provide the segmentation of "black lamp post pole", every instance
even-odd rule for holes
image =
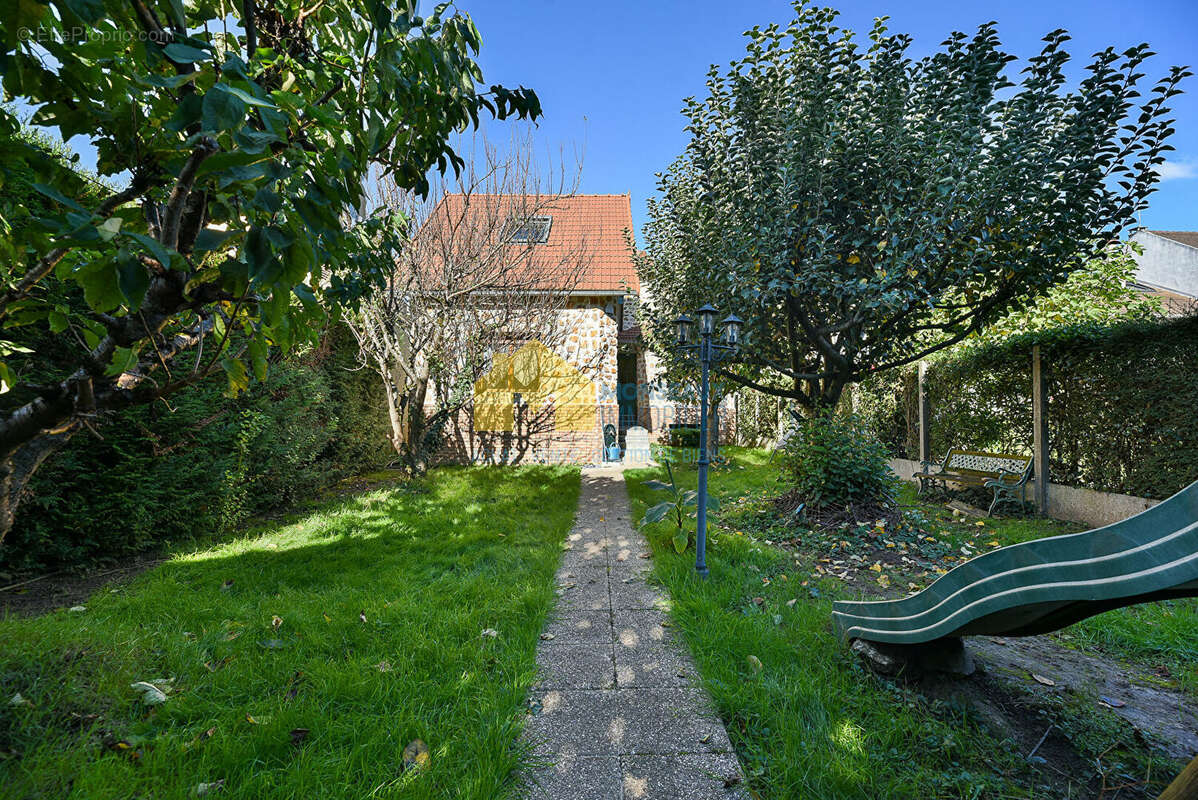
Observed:
[[[712,339],[715,329],[716,309],[709,304],[698,310],[700,340],[694,345],[688,343],[690,327],[693,321],[685,315],[675,320],[678,330],[678,343],[676,349],[685,353],[694,352],[700,366],[700,425],[698,471],[696,550],[696,573],[705,579],[710,573],[706,563],[708,478],[708,469],[710,462],[708,444],[708,399],[710,388],[710,369],[712,364],[732,356],[737,350],[741,320],[734,315],[730,315],[722,322],[726,344],[716,344]]]
[[[703,332],[699,347],[699,357],[701,369],[700,426],[698,469],[697,527],[696,540],[696,562],[695,567],[697,574],[704,578],[708,577],[709,571],[706,563],[707,505],[708,459],[708,408],[709,372],[711,361],[711,332]]]

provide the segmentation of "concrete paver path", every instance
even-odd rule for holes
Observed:
[[[620,468],[584,469],[578,511],[557,578],[559,601],[538,649],[540,680],[532,693],[525,735],[539,760],[551,763],[530,776],[528,791],[531,800],[745,800],[742,775],[725,730],[697,683],[692,659],[669,625],[662,591],[646,583],[648,544],[631,524],[628,498]]]

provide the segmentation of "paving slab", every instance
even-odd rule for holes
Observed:
[[[639,575],[634,574],[623,577],[615,576],[611,583],[611,598],[613,610],[642,609],[661,608],[668,603],[666,594],[664,589],[658,586],[649,584],[643,574]]]
[[[542,646],[553,644],[593,644],[610,646],[613,631],[610,610],[578,610],[559,607],[547,625],[544,632],[547,636],[547,641],[542,641]]]
[[[683,688],[697,685],[697,676],[690,658],[674,643],[660,643],[653,646],[630,649],[617,646],[614,658],[617,685],[621,688]]]
[[[648,544],[632,524],[621,470],[610,468],[584,469],[578,512],[555,578],[557,602],[538,650],[538,680],[530,696],[524,735],[540,765],[525,776],[526,797],[537,800],[747,800],[743,776],[724,727],[698,683],[693,661],[668,621],[668,593],[649,579]]]
[[[562,751],[579,756],[617,756],[624,752],[623,741],[626,731],[616,690],[548,690],[531,692],[524,732],[531,743],[537,756],[553,758]]]
[[[623,800],[623,776],[619,757],[560,756],[558,761],[535,771],[525,782],[529,800],[556,800],[563,797],[568,797],[574,800]]]
[[[715,754],[693,754],[654,756],[625,756],[621,758],[622,800],[656,800],[661,797],[679,800],[747,800],[748,795],[743,785],[740,768],[735,756],[729,753]]]
[[[538,652],[537,661],[539,679],[535,687],[539,689],[611,689],[615,687],[615,659],[609,647],[592,644],[561,644],[555,639],[545,642]]]

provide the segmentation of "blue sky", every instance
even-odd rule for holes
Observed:
[[[481,61],[486,81],[534,87],[546,112],[535,134],[539,147],[555,153],[561,147],[585,150],[581,191],[597,193],[630,193],[637,232],[644,221],[645,200],[655,189],[654,173],[664,169],[685,144],[680,106],[685,96],[702,94],[709,64],[725,64],[742,54],[744,30],[772,22],[785,23],[793,17],[789,3],[781,0],[735,0],[564,2],[521,0],[459,0],[459,6],[471,14],[484,37]],[[1004,47],[1022,59],[1038,53],[1043,34],[1064,27],[1074,36],[1067,48],[1075,57],[1071,74],[1076,75],[1092,53],[1109,45],[1121,49],[1146,40],[1158,55],[1147,64],[1148,78],[1155,78],[1175,63],[1198,67],[1198,4],[1191,0],[1140,3],[1075,0],[1067,2],[1016,0],[1000,3],[967,0],[867,1],[829,3],[841,11],[843,25],[864,34],[877,16],[890,15],[890,30],[913,35],[912,55],[931,53],[951,30],[973,31],[978,24],[995,18]],[[1177,131],[1167,175],[1142,216],[1143,225],[1159,229],[1198,230],[1198,75],[1186,82],[1187,93],[1173,100]]]

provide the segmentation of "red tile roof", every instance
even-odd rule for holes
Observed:
[[[572,289],[572,293],[639,291],[639,283],[631,253],[624,234],[633,230],[629,195],[581,194],[551,198],[522,195],[499,195],[471,194],[468,203],[481,207],[498,202],[511,204],[514,209],[535,209],[534,216],[550,216],[552,220],[547,241],[532,246],[534,256],[542,255],[551,263],[574,251],[586,253],[586,264]],[[466,199],[463,194],[448,194],[440,201],[451,218],[457,218]],[[523,253],[526,245],[512,245]]]

